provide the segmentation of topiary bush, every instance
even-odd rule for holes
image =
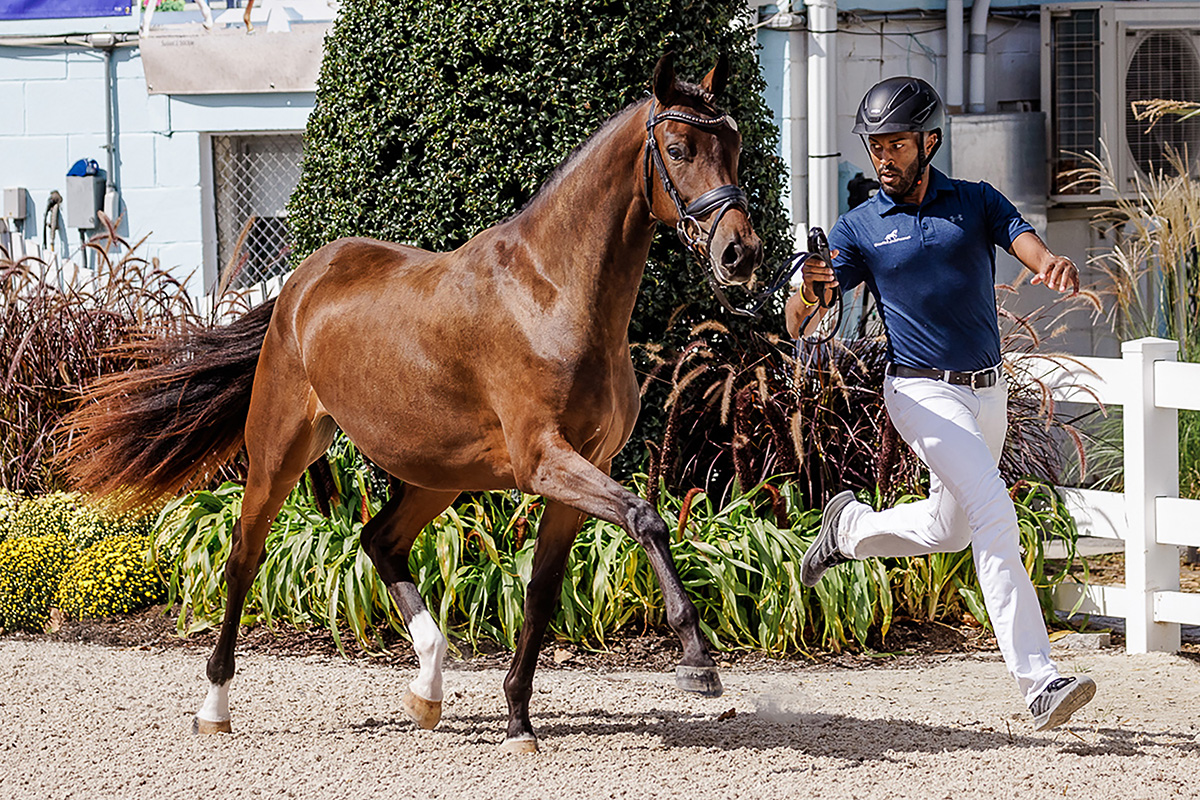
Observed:
[[[477,232],[519,211],[560,162],[608,117],[647,94],[654,64],[666,50],[677,52],[677,74],[698,81],[724,51],[730,58],[729,90],[719,101],[736,117],[743,139],[739,181],[749,196],[753,222],[766,247],[766,265],[778,264],[790,251],[787,217],[780,201],[785,170],[775,151],[778,134],[765,101],[753,30],[739,17],[746,7],[742,0],[486,0],[467,4],[443,0],[398,4],[370,0],[344,5],[326,42],[314,109],[307,124],[302,177],[287,206],[296,262],[339,236],[364,235],[442,251],[457,247]],[[691,326],[702,319],[727,317],[713,298],[701,268],[685,254],[672,230],[660,225],[631,327],[630,341],[672,346],[682,344]],[[652,395],[644,405],[653,416],[662,399]],[[780,316],[753,325],[780,330]]]
[[[151,536],[143,534],[125,534],[102,539],[80,553],[62,575],[55,598],[55,605],[67,616],[75,619],[96,618],[136,611],[164,601],[166,597],[166,586],[161,571],[150,556]]]
[[[65,537],[55,534],[12,538],[0,543],[0,629],[42,631],[49,621],[49,609],[63,573],[74,554]]]

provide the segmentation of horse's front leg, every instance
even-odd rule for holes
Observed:
[[[529,716],[533,677],[545,632],[559,597],[567,559],[573,542],[585,517],[579,511],[556,502],[548,502],[539,525],[531,579],[526,591],[524,619],[516,646],[513,662],[504,684],[509,710],[509,719],[503,750],[514,753],[536,753],[537,744]]]
[[[563,503],[593,516],[622,526],[646,551],[662,592],[668,622],[681,641],[684,654],[676,670],[676,683],[679,688],[709,696],[720,696],[723,689],[716,667],[700,630],[698,613],[685,591],[670,554],[668,527],[651,504],[626,489],[571,448],[560,437],[551,437],[548,441],[536,442],[527,450],[528,466],[523,489]]]

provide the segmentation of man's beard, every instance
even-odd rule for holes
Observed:
[[[880,180],[881,188],[885,193],[894,200],[902,200],[912,193],[916,187],[920,174],[918,161],[914,161],[909,167],[899,174],[899,180],[889,184],[883,181],[884,172],[877,172],[877,176]],[[894,175],[896,171],[888,170],[887,174]]]

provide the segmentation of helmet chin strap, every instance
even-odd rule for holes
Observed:
[[[925,151],[925,135],[920,135],[918,139],[918,176],[915,185],[919,186],[923,183],[927,167],[930,165],[937,151],[941,145],[941,133],[939,129],[937,132],[937,141],[931,151],[927,155]]]

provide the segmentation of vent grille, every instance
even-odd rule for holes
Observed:
[[[1082,158],[1086,152],[1098,153],[1100,133],[1100,47],[1099,12],[1095,10],[1078,10],[1052,20],[1051,43],[1052,87],[1055,112],[1052,119],[1053,165],[1054,194],[1087,194],[1095,192],[1097,187],[1073,184],[1075,177],[1070,173],[1087,165]]]
[[[218,264],[223,280],[228,270],[233,270],[232,287],[245,287],[286,272],[290,241],[286,218],[286,205],[301,176],[302,135],[289,134],[213,136],[212,140]]]
[[[1125,79],[1126,138],[1133,161],[1144,176],[1169,170],[1167,149],[1194,157],[1200,156],[1200,117],[1181,121],[1168,116],[1148,131],[1146,122],[1135,119],[1132,104],[1139,101],[1158,100],[1200,102],[1200,61],[1194,41],[1185,35],[1172,32],[1143,32],[1130,35],[1136,38]]]

